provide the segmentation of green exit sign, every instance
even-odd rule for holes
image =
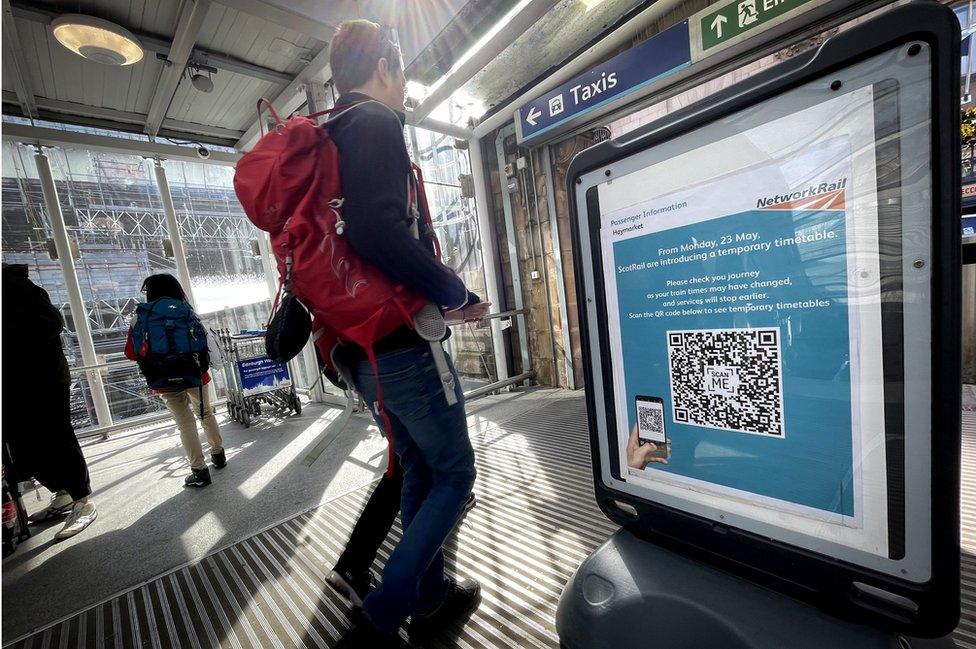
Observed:
[[[698,60],[734,42],[740,41],[768,28],[780,23],[807,9],[823,3],[824,0],[736,0],[722,5],[717,8],[711,7],[695,15],[692,21],[692,31],[694,58]]]

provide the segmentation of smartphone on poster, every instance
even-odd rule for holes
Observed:
[[[649,442],[656,444],[659,449],[652,455],[667,459],[669,454],[669,441],[666,431],[665,424],[663,399],[659,397],[637,395],[636,400],[637,428],[638,432],[638,443],[642,446]]]

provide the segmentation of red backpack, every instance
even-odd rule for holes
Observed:
[[[404,325],[413,327],[413,316],[430,301],[402,285],[394,283],[376,268],[360,259],[343,236],[344,223],[342,215],[343,196],[341,188],[339,151],[326,130],[312,120],[331,111],[282,120],[268,100],[262,99],[258,104],[259,115],[262,104],[267,105],[276,123],[237,164],[234,180],[235,191],[246,214],[256,227],[269,233],[280,277],[279,288],[285,285],[313,315],[313,337],[324,362],[332,365],[331,353],[339,340],[358,344],[377,370],[373,344]],[[412,199],[431,231],[430,216],[419,168],[413,165],[417,183],[410,182]],[[382,394],[378,387],[380,416],[387,419],[382,410]]]

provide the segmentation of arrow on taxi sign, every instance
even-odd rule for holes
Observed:
[[[537,109],[536,107],[532,107],[526,117],[526,122],[532,126],[536,126],[537,124],[536,120],[542,116],[542,112]]]

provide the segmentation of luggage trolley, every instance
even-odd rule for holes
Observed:
[[[229,361],[223,365],[228,388],[227,405],[231,416],[245,427],[249,428],[252,418],[262,415],[262,404],[276,410],[292,410],[297,414],[301,414],[302,406],[293,384],[287,364],[274,361],[266,356],[263,331],[244,331],[233,335],[225,328],[219,332],[220,341]]]

